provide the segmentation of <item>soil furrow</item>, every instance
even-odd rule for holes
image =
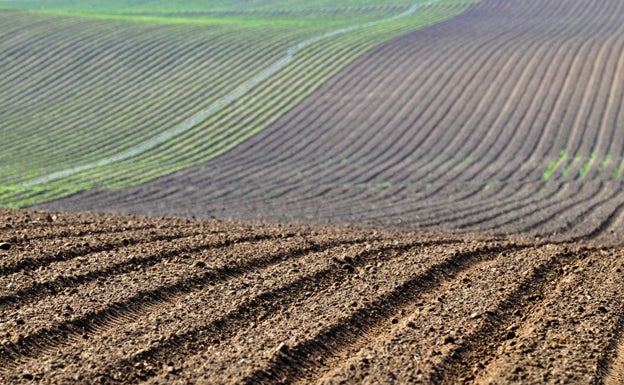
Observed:
[[[353,258],[348,257],[339,269],[334,263],[311,275],[302,277],[286,285],[264,293],[250,299],[229,313],[212,321],[205,325],[194,327],[181,334],[174,334],[154,346],[143,351],[102,370],[103,373],[114,373],[118,374],[112,380],[127,383],[146,379],[157,374],[157,372],[167,360],[177,361],[173,357],[184,357],[198,352],[210,345],[223,343],[240,331],[246,329],[248,325],[273,314],[278,314],[289,304],[296,301],[300,296],[306,296],[319,291],[352,274],[356,267],[364,264],[379,253],[394,250],[402,250],[416,245],[400,245],[395,245],[376,247],[361,252]],[[132,369],[138,363],[141,367],[152,368],[136,372]]]
[[[523,314],[521,322],[514,323],[512,328],[508,328],[511,332],[499,346],[490,350],[488,363],[483,365],[473,381],[478,384],[501,383],[542,383],[546,384],[577,383],[581,384],[601,383],[609,364],[615,356],[624,298],[620,288],[624,282],[621,272],[624,267],[621,251],[611,249],[581,249],[577,257],[570,263],[545,274],[550,281],[548,290],[541,295],[540,301]]]
[[[170,301],[176,297],[202,288],[209,284],[213,285],[241,275],[248,271],[267,267],[286,259],[292,260],[300,257],[308,253],[316,252],[345,244],[363,242],[354,240],[345,242],[332,242],[322,245],[315,244],[296,251],[290,251],[284,254],[271,255],[250,260],[243,264],[226,266],[182,279],[171,284],[162,286],[149,290],[140,291],[129,298],[109,304],[105,308],[85,314],[72,320],[64,322],[54,327],[42,329],[26,336],[21,335],[13,342],[9,341],[0,348],[5,353],[0,359],[5,367],[14,366],[21,356],[32,359],[43,353],[39,348],[33,351],[33,347],[45,347],[49,349],[74,339],[96,332],[95,328],[102,327],[116,319],[131,317],[131,314],[137,314],[146,309]]]
[[[462,343],[447,353],[440,363],[427,375],[430,382],[438,384],[457,384],[472,380],[475,368],[486,363],[492,353],[506,340],[511,339],[515,335],[514,328],[517,323],[521,323],[533,306],[539,306],[552,279],[552,275],[562,270],[564,266],[574,262],[579,256],[571,252],[553,254],[550,261],[534,270],[532,274],[519,288],[508,295],[498,306],[495,310],[485,312],[482,316],[482,327],[464,339]]]
[[[20,288],[16,285],[10,285],[18,290],[11,290],[11,294],[0,295],[0,309],[5,310],[9,304],[14,307],[31,301],[43,295],[57,294],[67,288],[75,288],[94,281],[106,279],[133,271],[139,267],[143,268],[161,263],[164,260],[186,253],[196,253],[211,249],[225,249],[233,245],[252,241],[273,240],[273,235],[254,235],[242,238],[226,239],[221,241],[197,244],[185,247],[175,248],[173,250],[156,254],[139,256],[133,256],[107,266],[97,266],[97,270],[91,270],[83,274],[69,275],[54,273],[53,279],[41,282],[42,277],[37,277],[37,282],[28,287]],[[19,277],[4,277],[8,281],[21,283]],[[68,259],[62,258],[51,262],[64,261]],[[137,251],[141,254],[142,249]]]
[[[596,385],[619,385],[624,383],[624,311],[620,315],[614,331],[614,337],[611,344],[605,351],[605,353],[599,362],[599,374],[597,377],[598,381],[595,381]]]
[[[135,234],[139,236],[137,238],[133,232],[127,231],[123,231],[118,233],[121,239],[114,242],[110,242],[111,234],[106,232],[105,236],[106,242],[100,242],[96,237],[95,239],[91,236],[85,237],[84,242],[81,242],[72,237],[64,238],[70,242],[65,242],[63,246],[68,247],[64,251],[62,247],[53,255],[42,255],[34,257],[27,256],[19,258],[13,263],[3,263],[0,267],[0,276],[5,276],[23,271],[34,270],[47,266],[53,263],[67,261],[92,254],[122,249],[134,246],[147,245],[154,242],[163,241],[172,241],[195,237],[205,233],[180,231],[170,235],[166,234]],[[37,250],[27,250],[27,254],[36,254]],[[42,244],[37,246],[48,248],[53,245]],[[77,249],[74,245],[80,245]]]
[[[313,375],[324,366],[327,358],[335,355],[366,335],[372,329],[407,305],[446,281],[453,279],[456,275],[480,262],[490,259],[496,254],[508,249],[504,246],[493,246],[466,253],[460,253],[441,263],[428,268],[426,272],[415,276],[389,292],[377,298],[364,306],[345,319],[341,319],[335,324],[309,339],[283,351],[278,351],[266,368],[254,372],[243,382],[248,384],[271,383],[291,383],[298,379],[303,379]],[[512,245],[511,249],[518,248]]]

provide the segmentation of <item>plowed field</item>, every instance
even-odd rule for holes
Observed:
[[[621,333],[624,313],[624,251],[616,246],[510,240],[440,237],[409,233],[252,224],[82,214],[78,215],[2,210],[0,282],[0,375],[4,383],[40,382],[45,383],[289,383],[558,383],[622,383]]]
[[[207,162],[134,187],[85,191],[39,207],[47,210],[100,211],[108,214],[0,210],[0,383],[40,383],[373,384],[382,383],[461,384],[624,384],[624,132],[624,2],[620,0],[483,0],[452,19],[404,35],[369,50],[312,92],[297,90],[303,101],[273,116],[262,131]],[[177,216],[173,220],[136,216],[147,214]],[[261,91],[252,103],[260,108],[264,102]],[[119,165],[116,176],[127,171]]]
[[[376,47],[347,67],[268,128],[231,151],[204,164],[136,187],[118,190],[92,190],[44,207],[56,209],[79,209],[243,219],[404,226],[425,229],[453,229],[454,233],[485,231],[501,234],[530,234],[571,239],[623,232],[624,114],[624,2],[617,0],[525,0],[484,0],[450,20],[411,33]]]

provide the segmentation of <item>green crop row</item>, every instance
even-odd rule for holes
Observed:
[[[598,153],[594,152],[585,157],[577,153],[571,160],[568,160],[568,150],[562,150],[557,159],[549,163],[546,170],[542,175],[543,180],[547,180],[556,175],[556,171],[561,168],[561,176],[568,177],[573,169],[578,169],[576,172],[579,177],[583,177],[595,166],[598,173],[602,173],[610,169],[610,177],[613,179],[618,179],[624,171],[624,159],[620,159],[619,164],[614,164],[612,154],[606,154],[601,157]],[[601,160],[597,164],[599,157]],[[613,165],[613,167],[608,166]]]
[[[110,14],[139,13],[168,13],[191,12],[226,12],[263,11],[267,12],[279,10],[311,10],[345,8],[353,8],[357,9],[370,8],[375,9],[392,6],[409,6],[414,4],[414,0],[394,0],[390,3],[381,5],[378,0],[277,0],[257,2],[239,2],[227,0],[173,0],[164,2],[160,0],[92,0],[78,2],[74,0],[0,0],[0,9],[23,9],[52,12]],[[470,3],[470,1],[456,0],[441,0],[437,3],[441,5]]]
[[[141,19],[107,16],[103,19],[81,16],[22,13],[0,14],[1,49],[9,53],[0,82],[0,110],[3,114],[0,130],[3,140],[0,156],[0,205],[20,207],[56,199],[85,189],[122,187],[141,183],[205,161],[222,154],[270,125],[354,59],[377,44],[420,27],[449,18],[464,10],[465,6],[427,6],[410,13],[404,8],[373,7],[367,12],[340,12],[333,16],[295,18],[291,16],[230,16],[216,20],[215,16],[182,24],[179,19]],[[45,11],[64,11],[61,1],[51,1]],[[275,7],[285,7],[296,2],[275,2]],[[337,2],[333,5],[349,6],[349,2]],[[12,5],[5,1],[0,8]]]

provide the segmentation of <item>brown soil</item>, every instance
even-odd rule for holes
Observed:
[[[578,383],[622,383],[621,333],[624,313],[624,250],[620,247],[577,242],[540,242],[519,238],[512,240],[442,237],[418,233],[211,221],[6,210],[0,211],[0,377],[2,383],[237,383],[433,383],[437,384]]]
[[[41,207],[49,209],[225,218],[325,224],[346,223],[375,226],[395,226],[431,230],[452,229],[454,233],[529,234],[561,240],[602,237],[624,232],[624,136],[621,132],[624,100],[624,3],[620,0],[589,1],[585,0],[484,0],[454,19],[399,37],[368,52],[335,76],[271,126],[233,150],[209,162],[136,187],[117,190],[89,191]],[[544,174],[564,150],[568,154],[546,180]]]
[[[620,0],[484,0],[455,19],[403,36],[369,51],[270,127],[233,150],[207,163],[140,186],[118,190],[90,191],[42,206],[53,210],[84,210],[278,222],[351,225],[358,228],[267,224],[26,211],[1,211],[0,248],[0,377],[3,383],[244,383],[608,384],[624,384],[624,248],[624,180],[617,172],[624,169],[624,135],[620,135],[624,101],[624,3]],[[569,154],[548,179],[543,174],[564,149]]]

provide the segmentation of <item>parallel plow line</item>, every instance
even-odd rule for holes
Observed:
[[[260,218],[348,222],[356,219],[371,224],[383,221],[388,209],[405,225],[423,228],[449,227],[467,231],[500,229],[500,233],[550,233],[561,230],[575,237],[593,222],[601,222],[618,203],[615,197],[581,186],[598,184],[613,193],[622,187],[621,170],[624,140],[616,131],[624,95],[615,85],[622,76],[623,66],[619,59],[624,48],[623,5],[619,2],[527,2],[512,4],[497,0],[487,0],[475,5],[456,18],[398,38],[376,48],[354,61],[267,129],[210,162],[126,191],[87,193],[65,202],[98,208],[97,200],[117,202],[119,209],[150,208],[157,212],[156,201],[205,202],[205,213],[241,219]],[[581,211],[596,217],[583,220],[572,211],[586,204],[593,208]],[[241,125],[252,119],[264,119],[263,112],[240,118]],[[180,204],[165,213],[191,209]],[[193,183],[193,191],[172,187]],[[565,204],[565,199],[574,199],[575,205]]]
[[[27,169],[13,168],[2,176],[6,178],[0,197],[4,202],[34,202],[48,197],[55,198],[94,183],[112,186],[133,183],[157,177],[164,172],[163,163],[179,169],[218,155],[262,129],[312,91],[323,80],[335,73],[355,57],[379,41],[413,28],[414,24],[430,23],[460,9],[440,7],[426,7],[412,15],[417,9],[413,7],[407,12],[334,32],[345,32],[345,37],[330,32],[319,37],[327,37],[328,44],[314,44],[309,51],[305,43],[297,46],[302,52],[290,50],[295,57],[287,60],[288,67],[283,70],[270,64],[276,53],[302,38],[291,32],[276,34],[277,38],[268,38],[248,50],[217,41],[215,52],[238,61],[234,67],[226,61],[209,72],[196,60],[183,64],[189,71],[181,71],[180,66],[164,71],[156,66],[178,52],[189,57],[195,53],[183,50],[185,46],[196,49],[189,43],[180,46],[176,40],[165,35],[173,31],[176,37],[193,29],[185,26],[163,28],[147,40],[138,35],[139,45],[125,45],[127,60],[154,55],[163,59],[147,60],[147,71],[137,71],[131,85],[119,83],[112,88],[108,83],[110,73],[114,71],[114,67],[101,74],[92,69],[84,74],[86,82],[93,82],[95,92],[78,104],[68,105],[77,95],[63,94],[56,105],[49,105],[50,113],[60,116],[48,118],[47,125],[76,133],[63,137],[67,140],[53,152],[48,152],[50,166]],[[208,89],[218,101],[228,94],[237,96],[236,85],[246,91],[266,76],[271,75],[269,85],[281,85],[277,88],[258,86],[243,95],[234,107],[224,109],[202,123],[204,116],[190,111],[206,110],[197,104],[198,96],[205,93],[198,80],[216,78],[217,82]],[[52,129],[39,139],[30,140],[27,146],[16,146],[15,157],[26,165],[34,163],[26,156],[58,136],[60,131]],[[141,105],[131,99],[143,94],[147,80],[151,84],[159,79],[174,86],[173,91],[147,100],[147,104]],[[56,93],[70,86],[74,77],[69,77],[58,66],[56,75],[47,71],[41,75],[53,81],[48,89]],[[128,108],[104,116],[93,107],[98,99],[112,91],[115,96],[108,102],[112,106],[128,104]],[[74,164],[78,159],[81,165],[54,172],[62,164],[55,161],[62,154]],[[97,117],[98,127],[87,139],[79,129]],[[120,46],[103,34],[98,39],[107,43],[109,52],[116,52]],[[176,110],[175,120],[162,119],[161,111]],[[95,41],[85,41],[84,54],[88,55],[96,46]],[[16,104],[28,97],[24,92],[6,100]],[[113,130],[122,122],[133,128],[131,136],[126,130]],[[121,22],[116,22],[131,33],[141,32]],[[57,187],[39,185],[57,180],[64,182]],[[348,34],[356,28],[366,28],[365,34]],[[93,152],[86,139],[98,144],[98,151]],[[90,59],[110,57],[104,50]],[[174,146],[164,143],[175,133],[176,139]],[[112,63],[119,68],[124,64],[123,56]],[[212,104],[210,93],[207,99],[202,96],[204,106]],[[254,103],[257,98],[266,99],[266,105]],[[18,125],[20,121],[10,116],[6,120]],[[175,82],[177,74],[185,76],[183,82]],[[67,105],[62,115],[57,113],[60,105]],[[254,78],[264,65],[264,75]],[[33,50],[44,45],[35,41]],[[200,33],[193,39],[198,42],[203,37]],[[147,127],[153,139],[147,141]],[[321,65],[334,56],[330,65]],[[166,130],[173,125],[182,129]],[[194,100],[188,99],[189,92],[194,95]],[[310,45],[320,39],[309,39]],[[275,92],[285,97],[274,98]],[[273,75],[273,67],[281,73]],[[22,142],[18,134],[14,142]],[[66,15],[58,20],[72,19]],[[25,88],[9,87],[15,91]],[[46,106],[39,113],[46,114]],[[48,176],[35,177],[47,172]],[[38,128],[29,123],[28,127]]]

